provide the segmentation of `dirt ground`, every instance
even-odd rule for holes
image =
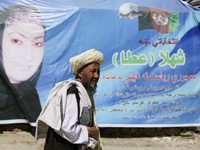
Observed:
[[[102,138],[102,141],[104,146],[104,150],[172,150],[170,149],[177,150],[200,150],[200,134],[198,133],[193,133],[189,136],[184,137],[180,136],[176,136],[158,137],[152,137],[146,138],[148,137],[138,138]],[[34,136],[29,132],[20,130],[21,129],[15,129],[11,131],[3,131],[0,135],[0,150],[43,150],[45,139],[40,139],[37,141],[34,140]]]

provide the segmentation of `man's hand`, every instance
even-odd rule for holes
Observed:
[[[94,127],[87,127],[88,133],[89,133],[89,137],[91,137],[97,140],[97,139],[99,135],[99,130]]]

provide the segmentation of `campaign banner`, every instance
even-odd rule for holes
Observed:
[[[198,82],[200,81],[200,53],[199,49],[200,45],[200,9],[195,8],[180,0],[117,0],[94,0],[77,1],[67,0],[38,0],[34,1],[30,0],[20,0],[16,1],[8,0],[1,0],[0,9],[0,33],[1,37],[0,54],[0,124],[23,123],[29,123],[33,126],[46,101],[50,91],[55,84],[70,78],[74,78],[70,67],[69,60],[72,57],[90,49],[95,49],[102,52],[104,56],[104,63],[101,67],[101,71],[97,91],[94,95],[97,117],[97,121],[100,127],[165,127],[200,126],[200,86]]]

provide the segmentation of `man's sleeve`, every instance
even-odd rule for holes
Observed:
[[[73,144],[87,144],[88,142],[88,134],[87,127],[83,125],[78,124],[78,108],[77,99],[76,95],[72,93],[73,94],[68,94],[67,97],[66,107],[64,117],[61,128],[61,130],[57,131],[55,129],[55,132],[59,134],[61,136],[66,139]]]

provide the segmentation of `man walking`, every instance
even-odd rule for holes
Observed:
[[[43,132],[45,134],[48,128],[45,145],[45,150],[62,150],[97,149],[102,150],[101,142],[99,136],[99,132],[96,121],[95,106],[94,107],[93,95],[96,91],[97,85],[100,75],[100,66],[104,63],[104,58],[102,53],[94,49],[90,49],[70,59],[70,64],[72,72],[75,76],[75,79],[69,79],[65,81],[56,84],[56,85],[51,91],[48,98],[46,103],[37,121],[36,134],[36,139],[41,137]]]

